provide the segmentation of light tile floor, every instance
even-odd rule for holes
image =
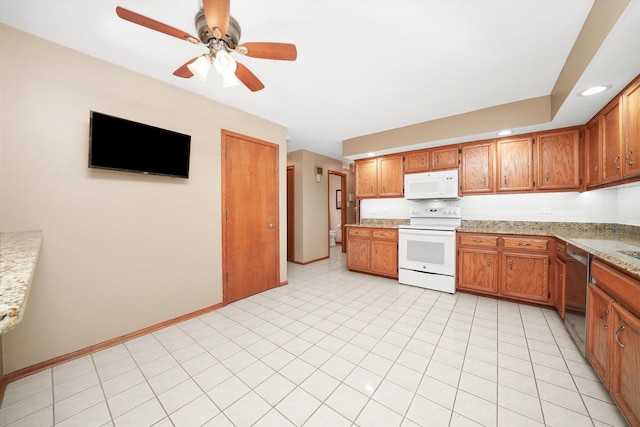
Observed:
[[[622,426],[627,425],[592,370],[572,342],[555,311],[459,293],[451,295],[398,284],[392,280],[346,271],[344,257],[336,246],[330,259],[305,266],[289,264],[289,285],[241,300],[221,309],[10,383],[0,410],[0,426],[244,426],[544,426]]]

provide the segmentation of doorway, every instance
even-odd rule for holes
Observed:
[[[332,230],[336,231],[336,244],[341,244],[341,252],[346,253],[345,234],[345,225],[347,221],[347,205],[346,182],[346,174],[329,170],[328,172],[329,202],[329,218],[328,231]]]
[[[223,302],[226,304],[275,287],[279,285],[279,252],[278,169],[279,145],[228,131],[222,130],[222,244]]]

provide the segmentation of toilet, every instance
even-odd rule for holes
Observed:
[[[330,230],[329,233],[329,243],[330,247],[332,247],[336,246],[336,239],[337,231],[334,230]]]

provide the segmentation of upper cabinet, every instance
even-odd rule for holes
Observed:
[[[520,138],[504,139],[496,141],[497,149],[497,186],[496,190],[499,192],[530,191],[534,190],[533,177],[533,138],[529,137]]]
[[[621,136],[621,111],[618,96],[587,124],[585,141],[586,147],[586,183],[588,188],[622,179]]]
[[[458,154],[458,145],[452,146],[447,146],[435,148],[430,150],[431,162],[431,170],[439,170],[454,169],[458,168],[459,163]]]
[[[494,170],[495,154],[495,143],[492,141],[479,143],[467,144],[462,145],[460,152],[461,161],[460,172],[460,193],[464,195],[491,193],[495,190],[494,180],[495,174]]]
[[[404,163],[405,167],[405,173],[412,173],[425,172],[429,171],[430,167],[430,154],[429,150],[421,150],[419,151],[411,152],[405,155]]]
[[[403,184],[403,155],[392,155],[375,158],[359,160],[355,161],[356,193],[356,197],[361,198],[392,197],[404,197]]]
[[[640,175],[640,82],[639,78],[635,83],[627,88],[622,95],[622,107],[624,144],[624,150],[623,175],[625,178]]]
[[[580,133],[578,129],[564,131],[538,134],[536,138],[537,154],[537,189],[542,190],[580,190]]]

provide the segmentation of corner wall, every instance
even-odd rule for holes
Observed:
[[[42,229],[44,238],[23,322],[3,337],[5,373],[27,367],[221,302],[221,129],[225,129],[280,144],[280,224],[286,224],[286,128],[276,124],[1,24],[0,27],[0,227],[2,232]],[[189,180],[92,169],[87,168],[90,109],[191,135],[191,162]],[[280,227],[280,282],[286,281],[286,227]]]

